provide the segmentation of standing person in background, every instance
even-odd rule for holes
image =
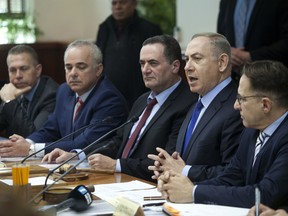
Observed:
[[[162,34],[162,32],[158,25],[151,23],[146,20],[139,17],[136,10],[137,0],[111,0],[112,8],[112,13],[99,27],[97,35],[96,43],[103,53],[103,62],[105,66],[103,73],[105,74],[125,97],[130,109],[136,99],[145,92],[149,90],[144,85],[141,74],[141,69],[139,63],[139,54],[143,41],[148,38],[153,36]]]
[[[59,85],[49,77],[45,76],[41,76],[42,70],[42,65],[39,63],[38,56],[34,49],[26,45],[16,45],[9,50],[7,58],[8,71],[10,83],[3,86],[1,92],[0,125],[0,130],[5,130],[5,137],[8,137],[14,134],[18,134],[25,137],[42,127],[44,123],[47,119],[49,114],[53,112],[56,100],[56,92]]]
[[[218,33],[223,34],[229,41],[232,47],[232,55],[233,75],[238,81],[240,68],[247,62],[258,60],[276,60],[281,62],[288,66],[288,1],[286,0],[221,0],[220,5],[220,10],[218,18],[217,29]]]
[[[94,43],[84,40],[76,40],[68,45],[64,55],[66,83],[64,83],[58,88],[56,99],[56,105],[53,113],[49,115],[48,119],[42,128],[28,136],[26,139],[16,134],[10,137],[10,140],[0,142],[0,156],[12,157],[19,156],[25,156],[43,148],[46,146],[45,152],[48,153],[57,147],[69,151],[76,149],[82,149],[100,137],[121,124],[125,121],[128,113],[124,97],[121,94],[109,80],[102,74],[103,68],[101,51]],[[47,145],[87,125],[91,126],[69,138],[56,143],[48,148]],[[108,117],[112,117],[111,122],[102,122]],[[38,156],[42,156],[44,151],[41,151]]]

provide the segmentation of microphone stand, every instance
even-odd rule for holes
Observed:
[[[76,154],[69,158],[63,162],[58,166],[51,170],[48,174],[45,180],[44,189],[42,190],[33,197],[27,204],[30,204],[36,200],[39,196],[43,194],[47,191],[60,180],[67,175],[70,171],[76,167],[85,160],[86,160],[86,158],[100,150],[108,146],[108,144],[94,150],[88,154],[87,155],[87,156],[80,160],[74,165],[70,167],[61,175],[57,178],[55,179],[53,183],[47,186],[47,183],[48,179],[54,172],[56,170],[64,164],[70,161],[77,156],[95,144],[101,141],[111,134],[117,130],[130,123],[133,123],[137,121],[138,119],[138,117],[133,116],[132,118],[116,128],[115,128],[102,136],[98,139],[87,146],[80,151]]]
[[[86,125],[67,135],[49,144],[43,148],[25,157],[20,163],[22,164],[28,159],[33,156],[34,156],[40,152],[51,146],[52,146],[57,143],[66,139],[67,138],[68,138],[73,135],[77,134],[79,132],[83,131],[83,130],[96,124],[101,122],[104,123],[111,120],[112,117],[109,116],[104,119],[97,121],[91,124]]]

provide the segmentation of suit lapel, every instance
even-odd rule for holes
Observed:
[[[247,145],[248,150],[247,151],[247,170],[246,181],[248,185],[249,183],[254,182],[253,178],[254,180],[256,176],[256,173],[254,171],[258,169],[259,163],[256,162],[252,168],[252,165],[254,160],[255,146],[257,138],[259,134],[259,130],[255,130],[255,132],[250,140],[250,141]],[[254,172],[253,174],[251,173]]]
[[[176,145],[176,151],[180,153],[182,152],[182,147],[183,149],[184,142],[186,131],[187,129],[192,116],[192,114],[194,110],[196,104],[194,104],[188,112],[183,122],[179,131],[179,132]]]
[[[68,133],[71,133],[73,130],[74,132],[75,124],[73,124],[73,120],[74,108],[76,101],[75,95],[73,94],[72,94],[68,96],[67,102],[67,106],[65,106],[66,111],[62,114],[66,115],[66,117],[65,119],[69,120],[68,121],[67,123],[68,127]]]
[[[206,110],[199,121],[194,131],[190,140],[187,148],[183,156],[184,161],[187,158],[192,147],[201,133],[205,132],[205,127],[215,115],[221,108],[225,102],[229,97],[232,91],[234,83],[230,82],[213,100],[207,108]],[[183,146],[183,141],[182,144]]]
[[[184,88],[183,83],[182,81],[177,88],[170,94],[166,100],[162,105],[158,111],[155,114],[141,135],[140,140],[141,138],[141,137],[145,135],[147,132],[153,125],[157,119],[161,117],[164,112],[165,112],[181,91]]]
[[[259,8],[263,6],[262,5],[264,1],[262,0],[257,0],[252,11],[249,22],[247,30],[245,37],[245,44],[247,44],[247,39],[250,38],[250,34],[253,34],[253,29],[255,28],[253,28],[255,21],[256,19],[257,21],[257,17],[259,12]]]
[[[184,85],[183,80],[176,89],[171,93],[163,104],[153,117],[141,135],[141,136],[138,143],[139,144],[141,145],[141,140],[142,138],[149,130],[154,124],[157,120],[157,119],[161,117],[170,106],[177,97],[182,91],[184,89]],[[142,110],[139,115],[140,115],[143,110],[146,106],[146,104],[142,106],[144,107]],[[129,134],[131,130],[131,128],[130,127]],[[131,156],[133,153],[134,152],[131,152]]]

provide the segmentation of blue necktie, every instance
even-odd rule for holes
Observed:
[[[187,147],[191,138],[194,128],[200,113],[202,108],[203,108],[203,105],[200,98],[196,104],[195,108],[192,115],[190,122],[186,131],[184,143],[182,150],[182,154],[180,155],[183,155],[186,150]]]
[[[240,48],[244,47],[245,36],[246,32],[246,26],[248,21],[247,20],[248,2],[247,0],[237,0],[241,2],[239,2],[239,6],[235,12],[235,24],[234,28],[235,32],[235,45]]]

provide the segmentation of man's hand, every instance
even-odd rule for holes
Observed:
[[[239,69],[241,66],[250,61],[251,61],[251,57],[249,52],[246,51],[242,48],[237,48],[231,47],[231,61],[233,68]]]
[[[89,164],[92,168],[93,169],[97,171],[113,173],[116,171],[116,160],[113,159],[107,156],[105,156],[101,154],[94,154],[90,156],[89,155],[88,160]]]
[[[0,142],[0,156],[5,157],[21,157],[29,155],[30,143],[28,142],[21,136],[15,134],[11,136],[10,135],[9,140],[4,140]]]
[[[286,211],[282,209],[276,210],[276,211],[262,204],[260,204],[259,211],[260,215],[258,216],[288,216],[287,212]],[[256,214],[256,210],[254,205],[249,211],[247,216],[255,216]]]
[[[194,185],[186,176],[176,173],[172,171],[167,171],[164,173],[158,178],[158,182],[157,187],[159,192],[160,191],[161,192],[163,197],[168,200],[172,202],[181,203],[190,203],[194,200],[192,196]]]
[[[157,155],[150,154],[149,153],[148,158],[154,160],[154,166],[149,166],[148,169],[153,171],[154,172],[154,176],[153,174],[152,179],[156,179],[160,176],[162,172],[174,170],[173,171],[180,174],[185,166],[185,163],[180,156],[178,152],[174,152],[171,156],[163,149],[158,147],[155,149],[160,153]]]
[[[44,156],[41,162],[42,163],[51,163],[53,162],[60,163],[74,156],[77,153],[71,152],[67,152],[58,148],[55,148],[54,150]]]
[[[12,83],[8,83],[3,86],[0,92],[1,100],[6,102],[7,101],[13,100],[17,98],[17,97],[30,90],[31,90],[31,86],[28,86],[24,88],[20,89],[16,88]]]

